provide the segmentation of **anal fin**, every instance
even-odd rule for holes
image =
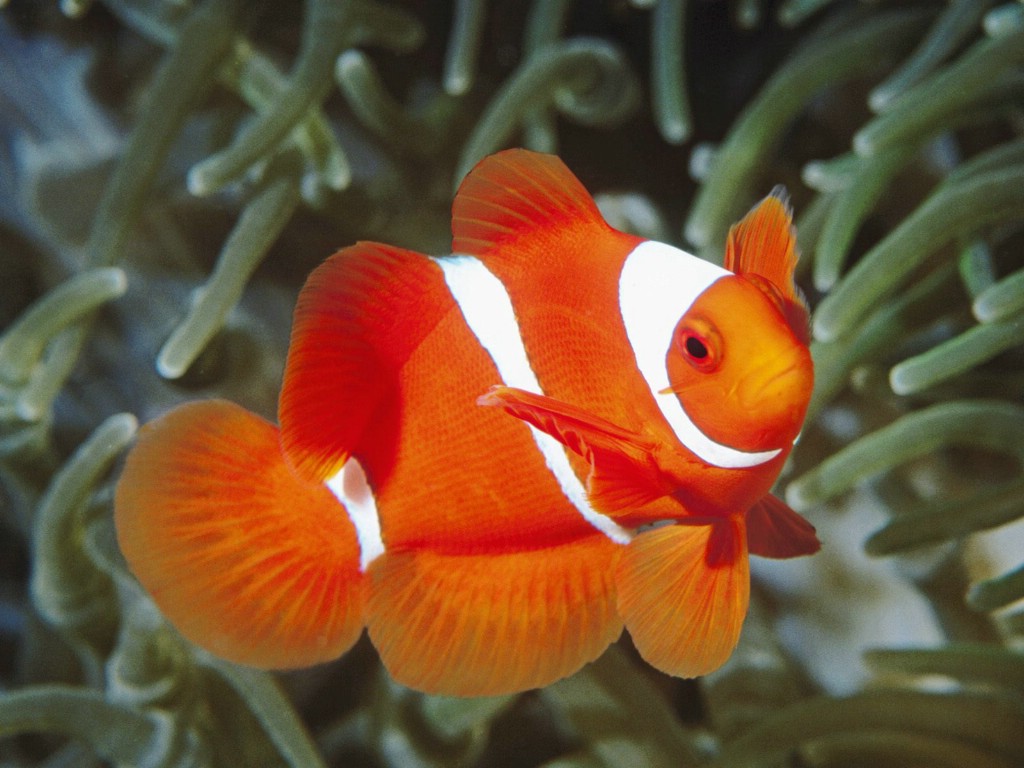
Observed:
[[[387,552],[370,566],[372,584],[368,615],[368,632],[392,678],[403,684],[428,693],[462,696],[500,695],[541,687],[570,674],[601,654],[621,633],[622,624],[616,613],[613,580],[614,562],[622,548],[599,534],[558,546],[529,551],[479,554],[445,554],[429,551]]]
[[[185,404],[142,428],[116,488],[115,519],[119,543],[131,569],[172,624],[189,640],[230,661],[265,668],[290,668],[322,662],[338,657],[357,640],[363,628],[364,576],[359,570],[359,549],[355,531],[341,504],[323,484],[301,480],[285,462],[274,425],[230,402],[213,400]]]

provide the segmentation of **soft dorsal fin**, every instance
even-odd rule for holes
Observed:
[[[515,259],[519,251],[514,245],[526,234],[534,236],[532,240],[546,240],[551,244],[570,238],[581,243],[598,231],[604,233],[610,230],[589,193],[559,158],[522,149],[510,149],[487,157],[474,167],[460,185],[453,203],[453,253],[477,256],[486,262],[493,259]]]
[[[799,255],[792,219],[792,212],[785,188],[779,185],[741,220],[730,229],[726,245],[725,268],[737,274],[750,278],[762,288],[768,288],[761,281],[766,281],[772,288],[767,291],[776,300],[793,331],[805,342],[807,338],[808,310],[804,299],[794,280],[794,274]]]

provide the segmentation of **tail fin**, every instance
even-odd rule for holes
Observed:
[[[695,677],[714,671],[727,660],[737,643],[749,600],[749,564],[744,521],[739,517],[732,517],[707,525],[669,525],[639,535],[625,548],[617,568],[618,608],[638,651],[652,665],[669,674],[682,677]]]
[[[142,428],[116,489],[115,518],[119,542],[131,569],[173,625],[189,640],[230,661],[268,669],[311,665],[338,657],[357,640],[363,626],[365,579],[359,568],[359,548],[354,528],[341,504],[325,486],[299,479],[284,461],[276,427],[244,409],[223,400],[185,404]]]

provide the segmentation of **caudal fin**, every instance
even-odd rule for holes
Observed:
[[[265,668],[285,668],[309,665],[336,658],[354,643],[363,629],[364,577],[360,570],[357,536],[344,508],[325,486],[299,479],[283,459],[276,427],[244,409],[223,400],[185,404],[142,428],[116,488],[115,519],[119,543],[132,571],[173,625],[192,642],[229,661]]]
[[[543,686],[565,677],[599,656],[621,633],[622,623],[616,613],[613,580],[614,562],[622,548],[601,534],[542,550],[489,554],[450,555],[433,552],[387,552],[370,567],[373,583],[368,616],[368,632],[392,678],[406,685],[428,693],[464,696],[501,695]]]
[[[742,518],[726,518],[709,525],[669,525],[640,534],[624,549],[617,571],[618,609],[641,656],[663,672],[680,677],[695,677],[714,671],[729,658],[738,640],[749,602],[749,565],[744,524]]]

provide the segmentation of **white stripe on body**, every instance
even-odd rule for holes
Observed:
[[[637,363],[661,412],[682,444],[707,464],[722,468],[749,468],[765,463],[780,454],[780,449],[758,452],[744,452],[716,442],[703,433],[691,419],[674,393],[659,394],[669,386],[666,358],[677,323],[702,293],[717,280],[732,273],[674,247],[654,241],[645,241],[636,247],[627,258],[620,276],[619,291],[620,311]]]
[[[385,551],[378,512],[374,496],[369,486],[362,465],[354,458],[350,457],[339,471],[324,483],[344,506],[355,528],[360,550],[360,570],[365,572],[370,563]]]
[[[468,326],[495,363],[503,384],[539,394],[544,394],[530,365],[509,295],[501,282],[481,261],[472,256],[456,255],[434,260],[442,269],[446,283]],[[563,445],[554,438],[530,425],[535,442],[565,496],[585,520],[618,544],[627,544],[633,535],[609,518],[593,509],[588,502],[585,489],[571,467]]]

